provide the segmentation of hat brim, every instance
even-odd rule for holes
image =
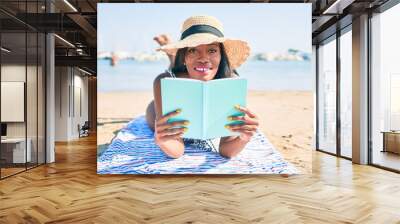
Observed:
[[[215,42],[223,44],[227,55],[228,59],[230,65],[233,69],[238,67],[246,61],[250,54],[250,48],[246,42],[241,40],[233,39],[222,37],[218,37],[212,34],[206,33],[200,33],[191,35],[184,39],[177,42],[165,45],[156,50],[167,52],[165,53],[172,55],[176,55],[177,50],[186,47],[195,47],[201,45],[215,43]]]

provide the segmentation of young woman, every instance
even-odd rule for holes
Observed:
[[[184,121],[169,123],[166,121],[180,113],[179,109],[163,116],[161,106],[161,88],[160,79],[167,77],[174,77],[189,78],[207,81],[214,79],[226,78],[235,76],[233,70],[239,66],[246,60],[249,55],[250,50],[246,42],[239,40],[228,39],[223,36],[222,30],[222,25],[216,18],[209,16],[194,16],[186,19],[182,27],[182,32],[180,41],[162,46],[159,50],[166,52],[170,59],[174,61],[171,71],[159,75],[154,81],[154,100],[148,107],[146,113],[146,118],[149,125],[155,132],[155,142],[167,156],[174,158],[178,158],[184,154],[184,144],[187,139],[181,138],[187,129],[185,126],[191,121]],[[238,106],[236,109],[244,113],[244,116],[227,117],[227,120],[239,120],[243,123],[239,125],[231,125],[225,126],[232,131],[240,133],[239,136],[224,137],[220,139],[218,150],[221,155],[230,158],[235,156],[244,148],[256,131],[259,124],[257,116],[247,108]],[[154,39],[161,44],[169,41],[166,36],[159,36]]]

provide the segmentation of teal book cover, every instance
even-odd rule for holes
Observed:
[[[185,120],[189,120],[188,130],[183,137],[197,139],[209,139],[228,136],[240,135],[227,129],[226,130],[225,125],[235,123],[240,123],[240,121],[228,121],[227,116],[239,116],[244,114],[233,107],[237,105],[246,107],[247,89],[247,80],[242,78],[228,78],[205,81],[183,78],[164,78],[161,81],[162,111],[163,115],[180,108],[182,112],[176,116],[167,121],[170,122]]]

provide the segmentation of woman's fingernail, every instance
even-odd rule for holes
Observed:
[[[224,127],[228,129],[230,129],[230,125],[225,125]]]
[[[189,121],[185,121],[184,120],[183,125],[189,125],[191,123]]]
[[[176,112],[179,113],[183,110],[180,109],[177,109]]]
[[[226,118],[231,121],[233,120],[233,117],[229,116]]]
[[[240,105],[238,104],[236,104],[235,107],[236,109],[240,109]]]
[[[183,130],[185,132],[189,129],[186,127],[184,127]]]

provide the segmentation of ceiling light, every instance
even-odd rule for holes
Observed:
[[[54,34],[56,37],[68,45],[74,48],[75,48],[75,45],[74,45],[65,39],[60,36],[56,34]]]
[[[76,51],[78,55],[83,55],[83,50],[79,48],[77,48]]]
[[[70,3],[66,0],[63,1],[74,11],[77,12],[79,11]]]
[[[1,46],[1,51],[3,51],[7,53],[10,53],[12,51],[6,48],[2,47]]]
[[[337,0],[325,10],[324,11],[322,14],[342,14],[344,9],[354,2],[356,0]]]
[[[82,69],[78,67],[78,71],[79,70],[84,73],[90,76],[93,75],[87,71]]]

